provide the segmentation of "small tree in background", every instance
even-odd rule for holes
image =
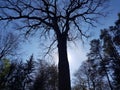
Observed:
[[[4,67],[3,70],[0,70],[0,89],[3,90],[25,90],[29,89],[30,85],[32,85],[33,79],[33,73],[34,67],[33,56],[31,56],[31,57],[26,63],[20,62],[15,61],[17,62],[10,62],[10,60],[4,60],[5,64],[4,62],[3,66]]]
[[[58,74],[57,67],[53,64],[51,64],[47,62],[42,60],[41,62],[40,60],[40,65],[37,72],[37,76],[36,77],[33,85],[32,90],[58,90]]]

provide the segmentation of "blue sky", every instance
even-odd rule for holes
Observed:
[[[91,31],[90,29],[90,32],[92,36],[92,37],[88,39],[90,40],[86,40],[84,45],[82,44],[80,40],[76,41],[76,44],[73,44],[72,42],[68,42],[70,43],[68,46],[68,55],[70,66],[71,75],[72,74],[78,69],[82,61],[86,60],[87,59],[86,55],[89,51],[89,41],[94,38],[98,38],[100,30],[101,29],[107,28],[112,25],[114,25],[114,23],[117,19],[118,18],[117,15],[119,11],[120,13],[120,0],[109,0],[111,1],[110,4],[109,9],[108,7],[109,12],[107,17],[103,18],[100,18],[100,20],[101,24],[97,25],[97,27],[92,29]],[[40,45],[40,40],[35,37],[33,37],[29,38],[26,42],[27,43],[21,44],[22,50],[20,51],[24,54],[21,55],[23,56],[25,60],[29,58],[31,54],[32,55],[33,54],[35,59],[37,59],[41,58],[40,56],[42,51]],[[57,51],[53,53],[53,58],[57,64],[58,61],[56,60],[58,60],[57,57]]]

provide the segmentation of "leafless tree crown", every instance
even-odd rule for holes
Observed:
[[[15,20],[20,20],[25,23],[23,24],[22,25],[19,21],[19,29],[26,29],[27,27],[26,33],[28,34],[35,29],[41,29],[42,34],[46,34],[44,33],[51,31],[49,30],[54,30],[56,34],[66,32],[67,34],[70,30],[78,33],[79,31],[80,33],[80,35],[84,35],[82,32],[81,27],[81,23],[84,22],[93,26],[94,26],[94,23],[98,20],[96,19],[98,15],[105,15],[103,14],[104,4],[109,0],[33,0],[35,1],[29,0],[1,0],[0,3],[0,20],[5,20],[9,22]],[[74,36],[74,38],[77,37],[78,34]],[[42,28],[44,28],[43,32],[42,29]],[[71,35],[72,33],[69,35]]]

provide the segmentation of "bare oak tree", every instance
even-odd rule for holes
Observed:
[[[71,90],[70,81],[70,76],[68,59],[67,54],[67,41],[69,40],[73,40],[79,36],[81,37],[83,36],[87,36],[82,32],[81,23],[83,23],[87,25],[85,26],[89,25],[94,26],[94,25],[97,21],[96,17],[97,18],[99,16],[103,16],[103,14],[105,7],[104,7],[106,3],[109,0],[0,0],[0,20],[3,21],[7,21],[8,23],[9,24],[14,22],[18,24],[16,25],[19,25],[19,29],[25,30],[27,35],[35,31],[39,30],[41,35],[43,36],[47,34],[50,35],[54,33],[54,39],[52,44],[54,44],[54,43],[56,39],[58,46],[57,44],[58,49],[59,59],[58,67],[59,71],[59,90]]]

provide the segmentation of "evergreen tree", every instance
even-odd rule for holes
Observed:
[[[32,89],[33,90],[58,90],[58,73],[57,68],[54,64],[50,64],[47,62],[42,60],[41,62],[40,60],[40,65],[39,66],[41,67],[38,68],[37,75],[34,82]]]

